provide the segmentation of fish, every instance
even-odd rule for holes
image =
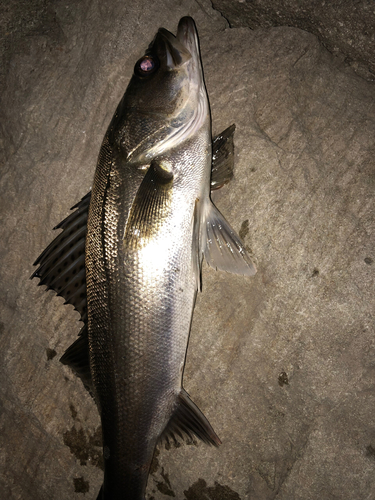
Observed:
[[[77,338],[60,359],[74,370],[95,400],[101,418],[103,441],[104,479],[97,500],[144,500],[151,462],[156,445],[162,439],[197,438],[210,445],[219,446],[221,442],[211,425],[183,387],[183,375],[188,341],[196,297],[201,288],[201,271],[204,260],[213,268],[246,276],[254,276],[256,269],[241,239],[212,202],[210,193],[230,181],[233,176],[233,125],[212,139],[210,108],[203,73],[197,29],[192,17],[182,17],[175,35],[161,27],[143,55],[135,64],[133,75],[109,125],[101,146],[91,191],[72,208],[73,212],[54,229],[63,229],[33,264],[38,265],[32,276],[40,279],[39,284],[53,290],[80,313],[83,326]]]

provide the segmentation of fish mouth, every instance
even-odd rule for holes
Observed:
[[[182,18],[179,22],[176,36],[164,28],[159,28],[157,36],[164,40],[167,62],[167,66],[171,69],[177,68],[185,64],[189,65],[188,73],[190,82],[195,81],[197,87],[203,84],[198,35],[194,20],[187,16]]]

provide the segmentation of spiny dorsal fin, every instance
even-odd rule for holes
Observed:
[[[53,229],[63,229],[41,254],[33,265],[39,265],[30,278],[36,277],[40,278],[39,286],[43,285],[47,286],[47,290],[51,289],[64,298],[66,302],[72,304],[77,311],[81,314],[81,320],[86,322],[87,318],[87,308],[85,262],[85,238],[86,234],[88,209],[92,193],[88,193],[80,202],[73,207],[76,210]]]
[[[177,406],[162,436],[162,437],[166,438],[169,436],[175,439],[175,434],[183,438],[182,433],[186,434],[191,439],[193,434],[204,442],[218,447],[222,443],[214,431],[207,419],[199,409],[193,402],[185,390],[182,388],[180,394],[178,395]]]

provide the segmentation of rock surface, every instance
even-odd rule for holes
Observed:
[[[212,4],[225,18],[232,27],[247,27],[254,29],[281,26],[297,27],[316,35],[329,51],[344,60],[361,76],[371,81],[375,81],[375,6],[373,0],[336,0],[332,2],[324,0],[268,0],[239,0],[235,2],[230,0],[213,0]]]
[[[323,47],[315,36],[295,28],[282,27],[265,29],[228,28],[224,18],[206,1],[136,3],[63,0],[52,4],[34,2],[35,12],[22,10],[24,3],[10,3],[8,17],[14,23],[21,12],[34,31],[4,44],[8,51],[0,109],[3,153],[0,175],[1,242],[0,431],[0,498],[30,500],[95,499],[102,480],[99,418],[94,404],[78,379],[58,359],[79,333],[78,315],[51,292],[45,292],[29,279],[33,261],[54,236],[51,230],[90,188],[101,140],[138,59],[160,25],[175,31],[179,18],[189,13],[197,21],[206,80],[212,110],[214,134],[235,122],[236,171],[232,183],[214,194],[215,203],[241,235],[257,263],[258,273],[251,280],[203,268],[203,290],[196,305],[185,373],[185,387],[213,425],[224,444],[217,450],[199,443],[157,448],[149,483],[147,500],[262,500],[369,499],[375,492],[374,193],[375,88]]]

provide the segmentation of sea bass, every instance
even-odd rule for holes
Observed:
[[[40,266],[32,275],[40,278],[40,284],[54,290],[79,311],[84,325],[77,339],[60,360],[74,369],[95,399],[100,413],[103,433],[104,480],[97,500],[144,500],[150,466],[156,444],[162,436],[193,435],[216,447],[220,440],[205,417],[182,387],[184,363],[196,294],[200,288],[202,258],[213,268],[245,275],[254,275],[255,268],[240,239],[210,200],[210,189],[219,187],[231,178],[233,125],[212,141],[210,112],[201,63],[197,32],[192,18],[185,17],[180,20],[176,36],[161,27],[141,59],[135,64],[134,73],[106,133],[100,151],[92,191],[75,206],[75,211],[56,227],[64,229],[35,262]]]

